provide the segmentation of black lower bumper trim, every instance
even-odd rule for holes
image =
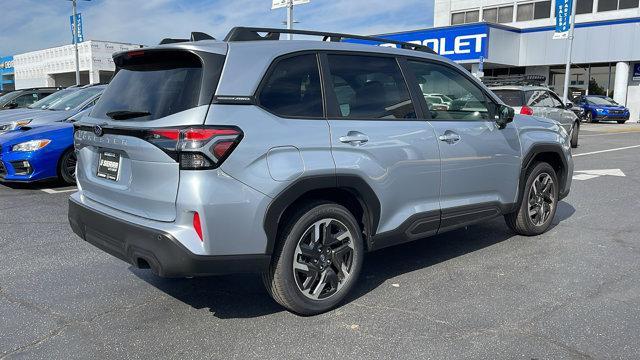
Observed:
[[[164,277],[184,277],[216,275],[238,273],[258,273],[266,271],[270,263],[270,255],[229,255],[221,256],[199,255],[193,254],[173,237],[167,233],[124,221],[86,207],[70,199],[68,216],[70,224],[74,232],[86,241],[108,253],[134,266],[139,267],[147,264],[158,275]]]

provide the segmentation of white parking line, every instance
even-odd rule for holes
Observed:
[[[39,189],[42,191],[49,194],[55,194],[68,192],[72,192],[77,191],[77,188],[72,188],[74,189],[57,190],[49,189]]]
[[[640,145],[633,145],[635,146],[630,146],[618,148],[616,148],[591,152],[576,154],[571,155],[574,157],[589,155],[603,153],[617,151],[629,149],[636,148],[640,147]]]
[[[613,135],[624,134],[635,133],[639,133],[639,131],[624,131],[622,132],[612,132],[597,134],[592,134],[580,135],[580,137],[589,137],[604,136]]]

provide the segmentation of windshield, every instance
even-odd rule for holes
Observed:
[[[590,104],[597,105],[620,105],[613,100],[613,99],[606,97],[607,98],[599,97],[586,97],[586,101]]]
[[[523,92],[518,90],[492,90],[506,105],[514,107],[518,107],[523,106],[524,101]]]
[[[79,90],[76,88],[69,88],[71,89],[66,89],[58,91],[32,104],[27,107],[33,109],[47,109],[52,104],[63,97],[68,95],[73,92]]]
[[[13,91],[1,96],[0,97],[0,107],[2,107],[12,101],[14,97],[17,92],[18,91]]]
[[[96,95],[102,92],[103,90],[102,88],[92,87],[91,88],[81,89],[68,95],[63,97],[57,101],[51,104],[48,109],[56,111],[61,110],[70,110],[75,108],[82,104]]]

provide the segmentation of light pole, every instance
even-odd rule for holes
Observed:
[[[293,0],[289,0],[287,6],[287,21],[286,19],[287,25],[287,29],[291,31],[293,24],[293,8],[294,10]],[[293,34],[289,33],[288,36],[288,40],[292,40],[293,38]]]
[[[69,0],[72,2],[73,30],[73,41],[75,49],[75,69],[76,85],[80,85],[80,75],[79,64],[78,39],[78,29],[77,6],[77,0]],[[89,0],[83,0],[86,1],[91,1]]]
[[[570,80],[571,64],[572,52],[572,48],[574,36],[574,27],[576,10],[577,4],[574,2],[572,6],[570,21],[570,25],[568,37],[568,43],[567,56],[565,70],[565,75],[563,91],[563,103],[567,104],[569,99],[568,95]]]

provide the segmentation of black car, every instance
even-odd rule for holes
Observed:
[[[0,96],[0,110],[26,107],[52,94],[61,89],[61,88],[48,87],[46,88],[36,88],[16,90]]]

